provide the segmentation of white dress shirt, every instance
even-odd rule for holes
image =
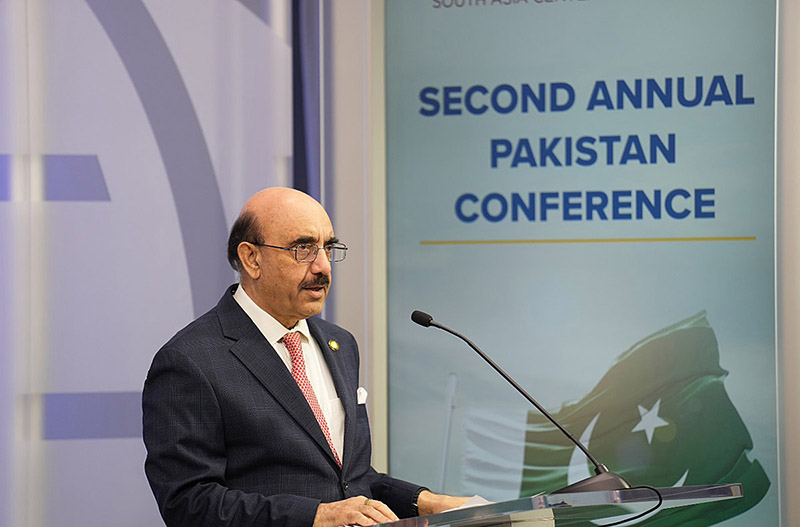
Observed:
[[[300,320],[292,329],[287,329],[273,317],[257,305],[247,294],[240,285],[233,294],[234,298],[261,332],[286,365],[287,369],[291,372],[291,361],[289,353],[284,344],[278,341],[286,334],[291,331],[299,332],[301,336],[303,355],[306,367],[306,372],[330,431],[332,441],[340,460],[343,460],[344,410],[335,388],[330,372],[317,342],[311,335],[306,320]]]

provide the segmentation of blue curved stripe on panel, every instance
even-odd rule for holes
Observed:
[[[268,0],[238,0],[242,4],[263,22],[267,25],[271,25],[270,23],[272,15],[272,8]]]
[[[11,197],[11,156],[6,154],[0,154],[0,201],[10,201]]]
[[[221,292],[233,281],[233,274],[226,261],[227,228],[220,194],[210,156],[200,124],[188,92],[173,57],[149,12],[141,1],[111,2],[104,0],[86,0],[116,49],[140,99],[150,124],[163,161],[172,192],[182,236],[192,296],[193,312],[198,316],[215,305]]]
[[[97,155],[48,154],[42,156],[44,201],[110,201],[110,196]],[[8,154],[0,154],[0,201],[10,201],[12,193],[12,164],[13,156]]]
[[[97,155],[45,155],[43,160],[44,164],[44,188],[46,201],[110,201],[110,196]]]
[[[49,393],[43,395],[43,440],[94,439],[135,438],[141,437],[142,424],[141,392],[96,392],[94,393]]]

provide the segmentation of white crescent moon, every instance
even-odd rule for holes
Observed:
[[[588,467],[588,461],[584,453],[576,446],[571,455],[568,468],[567,483],[568,485],[582,480],[591,477],[592,475]],[[579,441],[588,449],[591,434],[596,423],[599,418],[600,414],[597,414],[590,422],[580,437]]]

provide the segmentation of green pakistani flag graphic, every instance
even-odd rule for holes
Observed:
[[[760,463],[746,458],[753,444],[747,428],[726,393],[723,382],[727,372],[720,367],[717,339],[703,312],[643,339],[621,355],[593,390],[579,402],[564,406],[553,416],[588,447],[594,456],[633,485],[645,484],[660,487],[742,482],[744,498],[663,510],[640,525],[695,527],[709,526],[740,514],[756,505],[766,494],[770,483]],[[553,491],[594,473],[585,457],[545,417],[530,411],[527,422],[523,475],[520,496],[529,496],[542,491]]]

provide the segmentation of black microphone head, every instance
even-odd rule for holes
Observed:
[[[424,327],[430,327],[431,323],[433,320],[432,316],[424,312],[418,310],[414,310],[411,315],[411,320],[416,323]]]

